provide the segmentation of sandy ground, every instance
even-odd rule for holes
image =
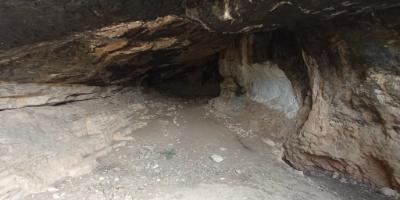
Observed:
[[[32,200],[65,199],[70,200],[214,200],[322,200],[380,200],[384,198],[378,194],[371,192],[367,189],[356,185],[351,187],[340,182],[323,176],[306,176],[302,172],[294,170],[281,160],[282,150],[280,144],[269,139],[267,134],[262,135],[255,131],[243,130],[230,126],[226,119],[211,114],[206,100],[192,100],[160,99],[156,97],[145,101],[145,105],[149,108],[147,126],[132,133],[127,140],[113,143],[112,151],[108,154],[97,159],[98,167],[90,173],[85,175],[60,181],[48,188],[47,192],[30,195],[25,199]],[[224,159],[220,162],[211,159],[212,155]]]

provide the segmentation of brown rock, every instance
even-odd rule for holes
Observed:
[[[389,186],[400,189],[400,145],[400,135],[398,130],[400,114],[400,107],[398,94],[400,94],[399,63],[400,54],[398,43],[386,46],[387,41],[397,40],[398,32],[380,23],[376,22],[372,24],[352,23],[346,25],[334,26],[328,29],[336,31],[322,35],[319,29],[320,37],[316,37],[314,32],[310,32],[308,39],[304,38],[304,47],[303,56],[309,72],[312,106],[306,121],[298,134],[293,136],[290,142],[286,144],[286,158],[297,167],[301,169],[316,167],[346,173],[374,183],[380,186]]]

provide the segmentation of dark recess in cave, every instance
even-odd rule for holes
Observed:
[[[169,65],[163,65],[155,63],[156,67],[146,68],[135,65],[114,65],[107,67],[108,76],[107,80],[99,79],[93,79],[85,83],[86,85],[99,86],[115,85],[135,87],[140,86],[144,92],[150,92],[155,91],[164,95],[183,98],[196,98],[201,97],[210,98],[219,96],[220,92],[220,84],[223,79],[219,72],[218,65],[218,54],[202,60],[196,61],[192,63]]]
[[[172,96],[184,98],[209,97],[217,97],[220,93],[220,83],[222,82],[222,78],[218,70],[218,59],[215,57],[206,63],[201,65],[190,65],[186,66],[178,65],[173,65],[148,71],[143,75],[139,84],[143,87],[145,92],[149,92],[154,90],[168,96]]]

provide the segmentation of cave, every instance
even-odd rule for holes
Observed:
[[[204,0],[155,0],[109,1],[93,0],[55,1],[5,0],[0,3],[0,200],[23,200],[74,199],[97,200],[197,200],[243,199],[266,200],[395,200],[400,198],[400,5],[397,0],[369,1],[322,1]]]
[[[189,99],[198,98],[209,98],[218,97],[220,93],[220,85],[222,81],[222,77],[218,70],[218,60],[213,59],[208,62],[203,63],[199,66],[169,66],[161,69],[151,70],[147,72],[141,77],[141,82],[137,85],[143,88],[144,92],[154,91],[167,96],[172,96]]]

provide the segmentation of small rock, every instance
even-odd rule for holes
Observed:
[[[392,189],[387,187],[384,187],[380,189],[379,192],[380,193],[386,196],[391,197],[399,198],[400,196],[400,194],[396,191]]]
[[[321,191],[325,191],[326,189],[324,186],[320,185],[319,184],[318,189]]]
[[[159,165],[157,164],[155,164],[151,166],[151,169],[155,169],[159,168]]]
[[[298,170],[294,170],[295,174],[296,174],[303,177],[305,176],[303,171]]]
[[[359,184],[356,180],[352,180],[349,182],[353,185],[355,185]]]
[[[131,136],[128,136],[124,134],[120,133],[116,133],[112,135],[112,140],[117,142],[124,141],[131,141],[135,139]],[[115,148],[125,146],[126,143],[119,143],[114,146],[117,146],[112,148]]]
[[[146,145],[142,147],[144,149],[149,151],[153,151],[154,150],[154,146]]]
[[[211,156],[210,155],[210,159],[215,162],[218,163],[222,162],[224,159],[223,157],[215,154]]]
[[[347,183],[347,182],[346,178],[342,177],[342,179],[341,177],[339,181],[342,183]]]
[[[52,195],[53,199],[60,199],[62,197],[58,194],[54,194]]]
[[[125,199],[129,200],[127,199],[132,199],[134,198],[130,195],[126,195],[125,198]]]
[[[262,142],[263,142],[268,145],[272,147],[275,147],[276,146],[275,142],[274,142],[271,140],[267,138],[262,138]]]
[[[54,187],[49,187],[47,190],[48,192],[53,193],[58,191],[58,189]]]
[[[118,172],[122,170],[118,167],[116,167],[115,166],[114,171]]]
[[[340,174],[338,172],[334,172],[332,175],[332,178],[335,179],[339,178]]]

